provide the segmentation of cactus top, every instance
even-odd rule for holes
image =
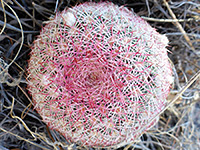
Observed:
[[[172,75],[171,66],[168,60],[167,51],[166,47],[168,42],[167,38],[159,33],[146,22],[127,8],[104,2],[100,3],[87,2],[65,10],[57,14],[51,20],[47,21],[40,34],[34,42],[28,68],[29,80],[28,89],[31,95],[36,109],[47,125],[61,133],[70,142],[92,147],[107,147],[122,146],[135,140],[143,131],[148,129],[154,125],[159,118],[155,116],[166,106],[166,98],[169,92],[172,81]],[[149,121],[154,117],[154,121]],[[143,125],[147,128],[142,129]]]

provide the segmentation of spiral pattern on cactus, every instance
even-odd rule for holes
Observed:
[[[172,75],[171,66],[168,60],[167,51],[166,47],[168,42],[167,38],[157,32],[150,25],[127,8],[104,2],[100,3],[87,2],[65,10],[57,14],[51,20],[47,21],[40,34],[34,42],[30,56],[28,71],[28,81],[29,79],[28,89],[32,97],[35,108],[42,117],[44,122],[50,127],[58,131],[65,136],[68,141],[82,145],[93,147],[110,147],[118,145],[122,146],[133,141],[146,130],[153,126],[157,122],[158,117],[151,121],[166,105],[166,98],[169,92],[172,79]],[[142,129],[143,125],[147,128]]]

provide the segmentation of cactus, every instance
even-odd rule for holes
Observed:
[[[99,3],[87,2],[65,10],[55,15],[51,20],[47,21],[40,34],[34,42],[30,56],[28,71],[28,89],[33,98],[34,107],[42,117],[44,122],[50,127],[60,132],[69,142],[91,147],[107,147],[122,146],[136,140],[142,133],[154,125],[158,120],[157,114],[166,106],[166,98],[169,92],[172,81],[172,75],[171,66],[168,59],[166,47],[168,43],[166,36],[160,34],[146,22],[131,11],[124,7],[120,7],[109,2],[103,2]],[[142,129],[143,125],[147,128]]]

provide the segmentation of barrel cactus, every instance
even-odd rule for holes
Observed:
[[[146,22],[127,8],[118,6],[108,2],[95,3],[93,2],[87,2],[57,13],[54,17],[50,19],[42,29],[40,34],[34,42],[30,56],[28,71],[28,89],[33,98],[34,107],[49,127],[58,131],[71,143],[75,143],[90,147],[107,147],[122,146],[133,141],[145,131],[154,125],[158,119],[157,115],[166,105],[166,98],[169,92],[172,79],[172,75],[171,66],[168,59],[166,47],[168,43],[166,36],[160,34]],[[147,128],[143,129],[144,125]]]

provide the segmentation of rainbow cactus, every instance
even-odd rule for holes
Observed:
[[[56,14],[51,20],[47,21],[40,34],[34,42],[28,68],[29,79],[28,89],[32,97],[35,108],[42,117],[44,122],[50,127],[60,132],[69,142],[90,147],[111,147],[122,146],[136,140],[142,133],[154,125],[158,120],[157,114],[166,106],[166,98],[169,92],[172,81],[172,70],[168,59],[166,47],[168,43],[166,36],[160,34],[146,22],[131,11],[124,7],[120,7],[109,2],[103,2],[99,3],[87,2],[61,12]],[[144,125],[147,128],[143,129]]]

